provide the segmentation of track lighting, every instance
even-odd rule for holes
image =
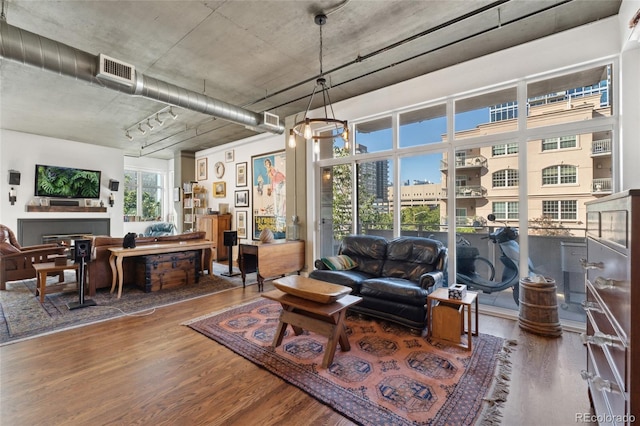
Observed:
[[[159,113],[156,113],[155,120],[161,127],[164,123],[164,121],[159,119]]]
[[[130,141],[134,140],[133,139],[133,138],[130,134],[128,129],[125,134],[126,136],[129,140]]]
[[[170,116],[175,120],[178,116],[178,115],[173,113],[172,108],[170,108],[168,112],[169,112]]]
[[[146,133],[147,132],[143,129],[142,129],[141,125],[142,127],[142,123],[139,123],[138,125],[138,129],[144,136]]]
[[[150,123],[150,119],[148,117],[147,121],[147,125],[151,131],[152,130],[154,129],[154,126]]]
[[[125,136],[129,141],[133,141],[135,137],[132,137],[131,132],[137,129],[142,135],[146,135],[147,131],[152,132],[162,126],[163,126],[166,121],[166,115],[164,120],[160,118],[160,114],[169,114],[174,120],[178,118],[178,114],[174,113],[172,106],[166,105],[166,106],[139,121],[127,128],[125,128]]]

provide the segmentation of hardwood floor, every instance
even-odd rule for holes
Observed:
[[[350,421],[301,391],[218,344],[181,324],[187,320],[260,297],[255,284],[159,309],[147,316],[126,317],[40,337],[0,347],[0,423],[7,425],[152,425],[218,425],[223,424],[254,425],[351,425]],[[511,356],[513,369],[508,400],[503,411],[503,425],[576,425],[576,413],[590,412],[586,384],[580,377],[580,370],[584,368],[586,353],[577,334],[565,332],[561,338],[547,339],[523,332],[515,321],[484,315],[480,316],[480,332],[518,340],[518,345]],[[268,281],[264,291],[273,289]]]

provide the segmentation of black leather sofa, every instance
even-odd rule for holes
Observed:
[[[321,258],[315,261],[315,270],[311,272],[310,277],[315,279],[351,287],[352,293],[363,298],[361,302],[351,308],[352,311],[398,323],[421,332],[426,328],[426,305],[427,295],[437,287],[446,286],[447,249],[440,241],[419,237],[401,237],[388,241],[383,237],[367,235],[351,235],[344,238],[339,249],[339,255],[346,255],[358,265],[354,268],[347,270],[331,270]]]

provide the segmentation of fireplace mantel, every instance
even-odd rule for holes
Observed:
[[[103,206],[104,207],[95,207],[73,206],[27,206],[27,212],[73,212],[96,213],[103,213],[107,212],[107,208]]]

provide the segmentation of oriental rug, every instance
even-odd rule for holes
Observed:
[[[307,331],[297,337],[289,326],[281,346],[273,349],[271,345],[282,307],[274,301],[262,299],[248,304],[192,320],[185,324],[299,388],[358,424],[369,425],[455,425],[492,424],[499,421],[499,409],[506,400],[510,369],[509,354],[515,342],[484,334],[473,338],[473,352],[412,334],[405,328],[389,323],[347,314],[346,328],[351,350],[343,353],[338,346],[333,363],[326,369],[321,367],[327,338]]]
[[[146,315],[156,308],[208,295],[228,289],[242,286],[241,277],[223,277],[216,275],[229,270],[221,264],[215,264],[214,275],[203,275],[196,284],[147,293],[136,286],[125,286],[122,297],[119,299],[107,289],[99,289],[93,297],[86,296],[85,300],[91,299],[98,305],[69,311],[68,303],[79,301],[78,291],[47,294],[44,303],[40,303],[39,299],[36,295],[36,279],[30,279],[8,282],[6,291],[0,291],[0,345],[67,329],[86,325],[128,315]],[[66,280],[71,281],[75,279],[73,272],[67,272]],[[58,277],[48,277],[52,284],[56,283]]]

